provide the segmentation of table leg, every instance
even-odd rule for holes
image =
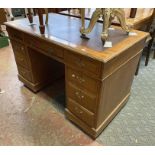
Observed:
[[[43,10],[42,9],[38,9],[38,13],[40,25],[39,27],[40,29],[40,33],[43,34],[45,33],[45,27],[43,19]]]
[[[30,23],[32,24],[33,22],[33,18],[31,10],[31,8],[28,8],[28,18]]]

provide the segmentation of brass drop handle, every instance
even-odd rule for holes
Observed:
[[[86,79],[80,78],[80,79],[81,83],[86,81],[84,80]]]
[[[80,77],[80,79],[78,76],[77,78],[81,84],[82,83],[85,82],[85,79],[84,79]]]
[[[75,92],[75,94],[79,99],[80,97],[80,93],[79,92]]]
[[[75,109],[78,113],[83,114],[83,111],[79,110],[76,106]]]
[[[82,95],[81,97],[83,100],[84,96],[84,95]]]
[[[79,80],[80,83],[85,82],[85,79],[81,78],[80,77],[75,75],[75,74],[70,75],[73,77],[71,78],[77,78],[75,79]]]
[[[75,93],[78,98],[83,99],[84,97],[84,95],[80,95],[80,93],[79,92],[75,92]]]
[[[72,78],[75,78],[76,77],[75,74],[72,74]]]
[[[23,45],[21,48],[22,52],[24,49]]]

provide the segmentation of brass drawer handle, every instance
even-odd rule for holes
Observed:
[[[75,108],[75,112],[76,110],[79,114],[83,114],[83,111],[79,110],[76,106]]]
[[[70,75],[73,77],[71,78],[77,78],[75,79],[79,80],[80,83],[85,82],[85,79],[81,78],[80,77],[75,75],[75,74]]]
[[[81,78],[81,82],[85,82],[85,79]]]
[[[83,100],[84,96],[84,95],[82,95],[81,97]]]
[[[84,95],[80,95],[80,92],[75,92],[75,94],[78,98],[83,99],[84,97]]]
[[[80,93],[79,92],[75,92],[75,94],[79,99],[80,97]]]
[[[85,79],[81,78],[82,77],[77,77],[77,78],[81,84],[82,83],[85,82]]]
[[[76,77],[75,74],[72,74],[72,77],[75,78]]]
[[[24,47],[22,45],[21,50],[24,51]]]

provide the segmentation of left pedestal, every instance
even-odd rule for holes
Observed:
[[[37,92],[38,91],[42,88],[58,79],[64,75],[64,66],[63,64],[58,62],[53,59],[50,58],[45,55],[43,55],[40,51],[38,52],[39,49],[31,47],[31,45],[27,45],[26,42],[26,38],[24,38],[25,35],[17,30],[11,28],[7,28],[10,38],[14,53],[17,66],[18,70],[18,76],[19,80],[23,82],[25,86],[26,86],[32,90],[33,92]]]

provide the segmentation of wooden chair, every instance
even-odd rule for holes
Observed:
[[[1,8],[0,9],[0,34],[2,31],[1,25],[3,25],[3,23],[7,21],[6,16],[5,10]]]
[[[38,14],[39,18],[39,22],[40,24],[39,29],[40,27],[40,33],[43,34],[44,34],[45,30],[45,24],[48,24],[48,13],[50,12],[57,13],[64,10],[68,10],[64,8],[33,8],[33,13],[32,15],[31,8],[26,9],[28,10],[28,16],[27,14],[30,23],[32,24],[33,22],[33,15],[34,15]],[[46,20],[44,24],[43,18],[43,14],[46,14]]]
[[[142,20],[137,21],[134,27],[135,28],[139,30],[143,30],[144,31],[149,32],[151,25],[153,21],[153,18],[155,18],[155,9],[153,9],[153,12],[151,16],[145,17],[143,20],[142,17],[140,19]],[[149,41],[147,46],[143,49],[143,54],[144,52],[146,53],[145,66],[147,66],[149,61],[150,56],[151,48],[153,41],[153,40],[155,36],[155,30],[153,30],[153,32],[150,32],[151,39]],[[135,75],[138,75],[139,68],[141,57],[140,58],[137,68]],[[138,10],[136,9],[132,10],[135,12]],[[155,54],[154,52],[154,56],[155,58]]]

